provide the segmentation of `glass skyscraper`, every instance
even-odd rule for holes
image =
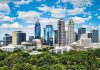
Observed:
[[[8,35],[10,34],[5,34],[5,37],[3,37],[3,45],[5,46],[12,43],[12,36]]]
[[[82,34],[86,34],[86,28],[78,28],[78,40],[79,40]]]
[[[51,25],[46,25],[46,28],[44,28],[44,45],[48,45],[52,46],[53,44],[53,26]]]
[[[92,30],[92,42],[95,43],[96,41],[96,44],[99,40],[99,30]]]
[[[41,26],[39,22],[40,21],[36,21],[35,28],[35,39],[40,39],[41,37]]]

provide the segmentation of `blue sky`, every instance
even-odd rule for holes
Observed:
[[[75,23],[75,31],[77,31],[77,28],[83,27],[87,28],[87,32],[88,32],[92,29],[99,29],[100,31],[100,1],[98,0],[0,0],[0,39],[1,41],[5,33],[13,34],[12,33],[12,32],[17,30],[21,30],[27,33],[27,39],[29,35],[34,35],[34,25],[37,20],[39,20],[41,24],[42,29],[48,24],[52,24],[55,30],[56,28],[57,30],[57,22],[60,18],[64,18],[65,20],[66,28],[65,26],[66,31],[68,30],[67,27],[68,22],[69,18],[73,18],[73,19]],[[43,30],[42,32],[42,37],[43,35]]]

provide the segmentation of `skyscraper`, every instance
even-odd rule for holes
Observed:
[[[67,44],[69,45],[73,43],[74,41],[75,43],[75,36],[74,27],[74,23],[73,19],[71,19],[69,20],[68,29],[68,33],[67,37],[68,35],[67,40]]]
[[[44,43],[45,45],[49,45],[52,46],[53,44],[53,26],[51,25],[46,25],[46,28],[44,28]]]
[[[3,37],[3,45],[5,46],[12,43],[12,36],[8,35],[10,34],[5,34],[5,37]]]
[[[99,39],[99,30],[92,30],[92,42],[94,43],[98,43]]]
[[[79,40],[82,34],[86,34],[86,28],[78,28],[78,40]]]
[[[36,21],[35,28],[35,39],[40,39],[41,37],[41,26],[39,22],[40,21]]]
[[[20,45],[22,41],[23,42],[26,41],[26,33],[24,33],[20,31],[17,31],[13,32],[12,40],[13,44],[14,45]]]
[[[58,44],[59,46],[63,46],[63,48],[66,44],[66,40],[65,27],[65,21],[63,19],[59,19],[61,20],[58,20]]]
[[[54,44],[58,44],[58,30],[54,30]]]

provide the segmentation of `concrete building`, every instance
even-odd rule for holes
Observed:
[[[20,45],[22,41],[23,42],[26,41],[26,33],[24,33],[20,31],[15,31],[14,33],[13,31],[12,40],[12,44],[15,45]]]
[[[1,50],[7,52],[12,52],[18,49],[14,46],[12,45],[8,45],[6,46],[0,47]]]
[[[91,39],[87,37],[87,35],[86,34],[82,34],[82,35],[79,41],[80,45],[84,47],[90,48],[91,46]]]
[[[10,34],[5,34],[5,37],[3,37],[3,45],[6,46],[7,46],[7,45],[12,43],[12,36],[8,35]]]
[[[59,19],[61,20],[58,20],[58,46],[63,46],[63,48],[66,44],[66,40],[65,27],[65,21],[63,19]]]
[[[68,25],[68,30],[67,41],[67,45],[71,45],[74,41],[75,43],[75,36],[74,27],[74,23],[73,19],[70,19]]]

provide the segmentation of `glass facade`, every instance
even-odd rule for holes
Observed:
[[[55,30],[54,33],[54,43],[57,44],[58,44],[58,30]]]
[[[96,42],[97,44],[99,37],[99,31],[97,30],[92,30],[92,42],[95,43]]]
[[[3,45],[5,46],[12,43],[12,36],[8,35],[10,34],[5,34],[5,37],[3,37]]]
[[[53,44],[53,26],[51,25],[47,25],[45,29],[44,27],[44,43],[45,45],[49,45],[52,46]]]
[[[39,22],[40,21],[36,21],[35,28],[35,39],[40,39],[41,37],[41,26]]]
[[[79,28],[78,31],[78,40],[79,40],[82,34],[86,33],[86,28]]]

